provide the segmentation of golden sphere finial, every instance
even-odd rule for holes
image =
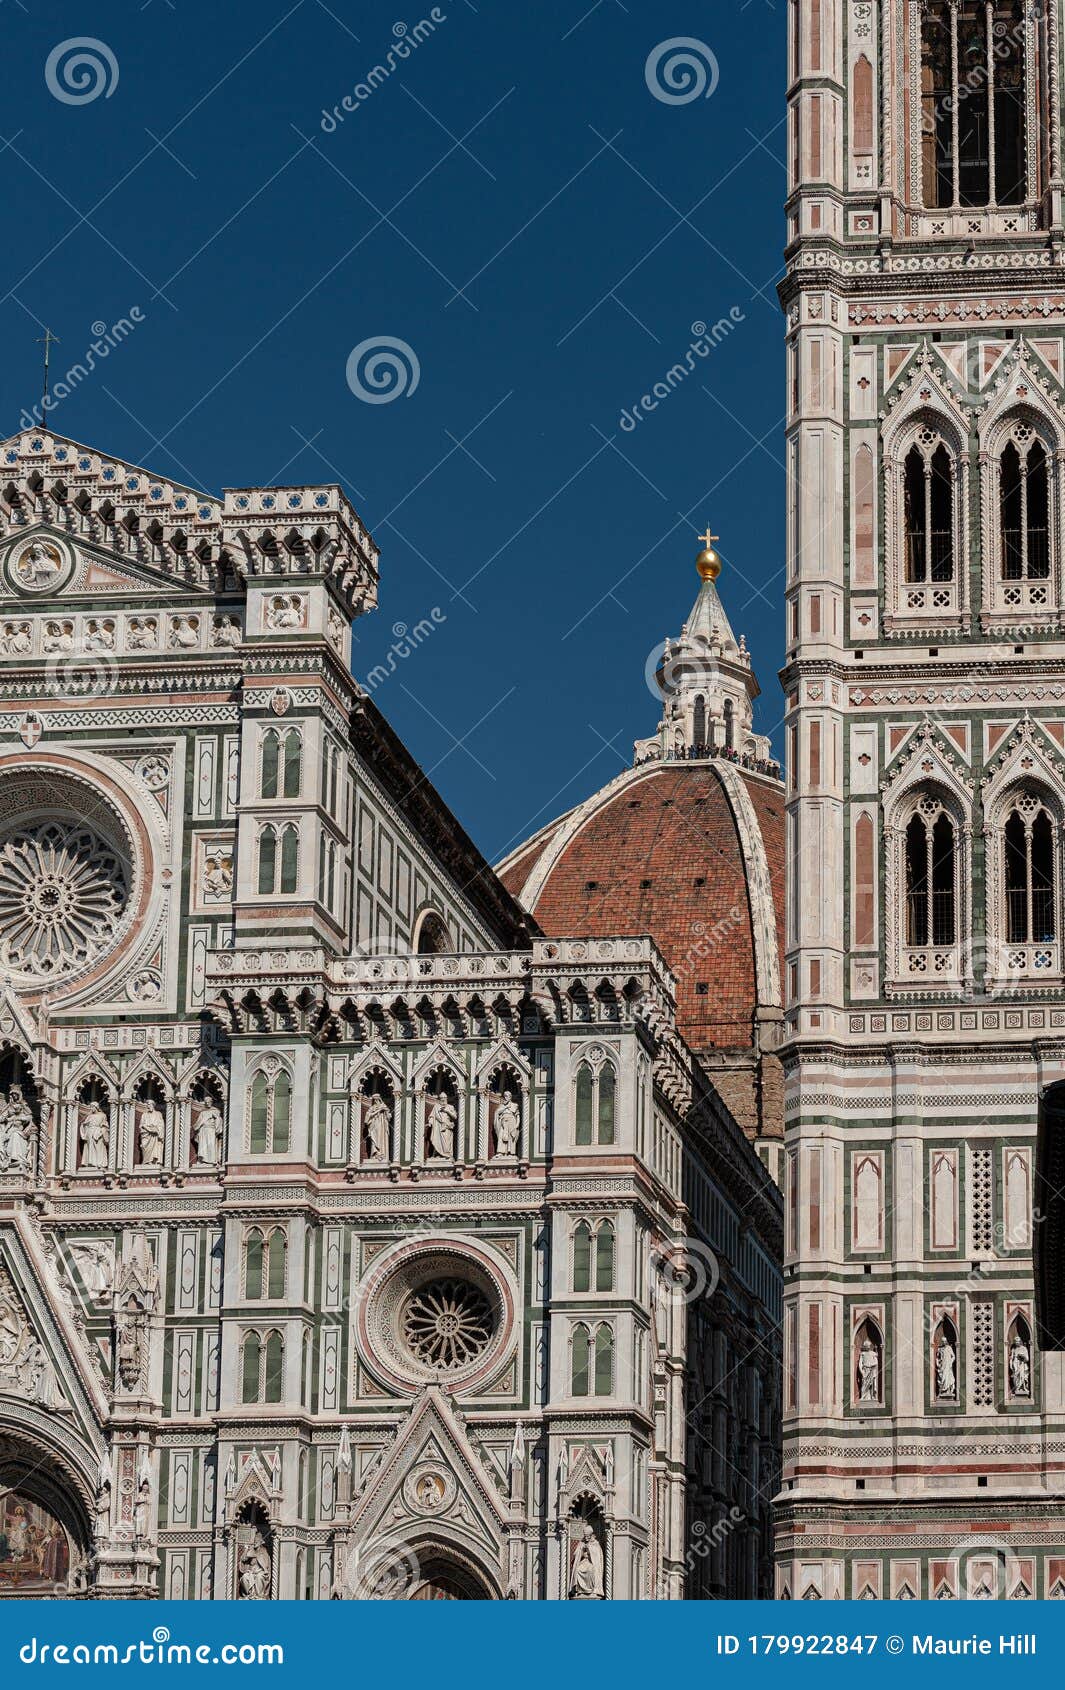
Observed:
[[[722,571],[722,560],[713,548],[713,543],[720,537],[713,535],[708,524],[706,532],[700,538],[703,542],[703,548],[698,554],[696,560],[696,569],[702,581],[716,580]]]

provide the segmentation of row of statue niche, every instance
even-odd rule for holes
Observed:
[[[89,1096],[79,1106],[78,1132],[81,1168],[94,1171],[107,1171],[110,1163],[111,1126],[109,1114],[99,1096]],[[160,1169],[164,1163],[166,1120],[156,1095],[150,1093],[135,1103],[134,1110],[138,1166]],[[193,1104],[192,1141],[198,1164],[217,1167],[221,1159],[224,1123],[221,1110],[212,1094]]]
[[[934,1349],[934,1373],[935,1395],[937,1401],[958,1401],[957,1347],[953,1328],[944,1326],[941,1330]],[[1016,1327],[1010,1345],[1007,1360],[1010,1394],[1014,1398],[1028,1399],[1031,1395],[1031,1350],[1025,1332]],[[860,1351],[858,1366],[861,1400],[880,1401],[880,1361],[876,1347],[867,1334]]]
[[[427,1159],[453,1163],[456,1159],[459,1115],[451,1096],[445,1089],[427,1095],[425,1129]],[[390,1154],[393,1107],[388,1097],[377,1091],[365,1095],[362,1111],[363,1151],[366,1161],[388,1161]],[[497,1100],[491,1118],[496,1157],[515,1158],[519,1153],[522,1119],[520,1105],[508,1088],[492,1096]]]

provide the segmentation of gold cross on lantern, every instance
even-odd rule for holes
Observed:
[[[720,537],[712,534],[708,524],[707,532],[698,537],[703,543],[706,548],[710,548]]]

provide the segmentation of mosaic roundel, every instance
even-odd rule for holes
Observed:
[[[36,538],[15,546],[7,556],[6,573],[11,585],[18,592],[42,596],[58,592],[65,584],[70,572],[70,559],[58,544],[47,538]]]

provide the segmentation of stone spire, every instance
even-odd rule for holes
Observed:
[[[753,731],[753,704],[760,692],[743,635],[737,642],[716,585],[723,563],[711,544],[716,537],[708,529],[695,564],[702,585],[678,640],[665,640],[654,677],[663,696],[663,716],[656,735],[635,745],[637,763],[652,757],[667,759],[697,759],[720,755],[732,755],[776,768],[768,738]]]

